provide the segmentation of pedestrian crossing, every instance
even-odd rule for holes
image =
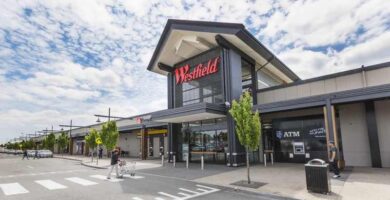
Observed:
[[[57,181],[52,180],[48,179],[42,180],[37,180],[33,181],[33,182],[42,187],[48,190],[57,190],[66,189],[73,184],[84,186],[91,186],[99,184],[98,182],[93,181],[91,180],[107,180],[106,176],[100,175],[90,175],[92,176],[88,176],[93,179],[89,180],[85,178],[76,177],[72,177],[64,178],[65,182],[68,182],[69,184],[68,186],[64,185],[61,180]],[[0,188],[4,195],[7,196],[23,194],[30,193],[30,191],[20,184],[21,183],[16,182],[14,183],[2,183],[0,184]],[[124,180],[122,179],[111,179],[107,181],[110,182],[119,182]],[[2,196],[0,193],[0,197]]]
[[[30,191],[35,191],[40,190],[35,187],[35,185],[51,191],[62,190],[69,188],[75,185],[87,187],[97,185],[102,181],[110,183],[117,183],[125,180],[114,178],[108,179],[107,180],[105,175],[96,174],[94,175],[90,175],[87,177],[71,177],[61,178],[58,180],[45,179],[37,180],[33,180],[33,185],[30,184],[30,182],[25,183],[28,187],[24,186],[18,182],[10,183],[0,183],[0,188],[3,194],[6,196],[20,195],[30,193]],[[170,199],[181,200],[185,200],[213,193],[219,191],[219,189],[207,186],[196,184],[194,188],[190,189],[186,188],[180,188],[173,194],[170,192],[165,192],[161,191],[156,193],[155,200],[165,200]],[[141,197],[134,196],[130,199],[137,200],[143,200],[143,198]],[[145,177],[139,176],[129,176],[135,179],[140,179]],[[2,199],[2,195],[0,191],[0,199]]]

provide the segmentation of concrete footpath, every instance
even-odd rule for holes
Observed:
[[[92,161],[91,157],[82,156],[68,155],[61,155],[55,154],[54,157],[56,158],[81,161],[80,162],[81,164],[85,166],[100,169],[107,169],[110,165],[110,158],[104,157],[101,160],[100,158],[97,162],[96,156]],[[161,167],[161,161],[157,160],[142,160],[135,158],[121,158],[119,159],[124,160],[129,164],[136,163],[136,168],[137,170]]]

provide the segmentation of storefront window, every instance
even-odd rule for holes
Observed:
[[[199,77],[187,82],[181,82],[177,83],[175,80],[175,107],[179,107],[192,104],[204,102],[211,103],[219,104],[224,102],[223,91],[222,70],[222,66],[220,60],[220,49],[216,49],[205,54],[195,57],[191,60],[180,63],[174,67],[179,68],[188,64],[190,67],[187,73],[195,73],[198,77],[202,70],[198,67],[200,63],[203,67],[207,66],[209,61],[219,57],[219,61],[217,65],[218,70],[214,73],[209,74]],[[175,75],[174,79],[178,78]]]
[[[203,154],[205,162],[220,163],[225,163],[226,159],[226,154],[228,146],[227,137],[226,123],[225,119],[211,119],[201,121],[188,123],[184,123],[183,126],[182,132],[184,140],[182,145],[183,152],[183,156],[184,160],[188,155],[191,162],[199,162]]]

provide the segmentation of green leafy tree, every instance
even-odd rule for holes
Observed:
[[[91,150],[92,148],[92,155],[91,153],[92,161],[93,163],[93,159],[94,155],[93,156],[96,147],[97,147],[96,139],[100,137],[100,136],[99,132],[95,129],[90,129],[90,130],[89,134],[85,136],[85,140],[88,145]]]
[[[102,128],[100,136],[102,141],[102,144],[106,147],[107,151],[107,155],[109,156],[109,152],[111,152],[114,148],[116,145],[119,135],[118,129],[115,121],[108,121],[102,125]]]
[[[58,138],[57,141],[57,143],[60,149],[60,151],[62,154],[63,155],[65,149],[68,145],[69,141],[69,138],[67,134],[68,133],[62,132]]]
[[[244,94],[240,97],[239,101],[233,100],[232,107],[229,111],[235,122],[235,128],[240,144],[244,146],[246,151],[246,156],[247,174],[248,184],[251,184],[250,175],[249,156],[249,152],[257,150],[259,147],[261,135],[260,122],[260,116],[257,110],[254,114],[252,111],[252,97],[249,92],[244,92]]]
[[[54,151],[54,147],[56,140],[54,133],[51,133],[45,138],[44,142],[45,140],[45,148],[50,149],[48,150]]]

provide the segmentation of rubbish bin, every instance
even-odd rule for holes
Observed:
[[[330,193],[331,189],[330,188],[330,182],[328,174],[328,164],[324,161],[320,159],[313,159],[308,162],[305,166],[307,190],[318,193],[322,193],[325,194]]]

